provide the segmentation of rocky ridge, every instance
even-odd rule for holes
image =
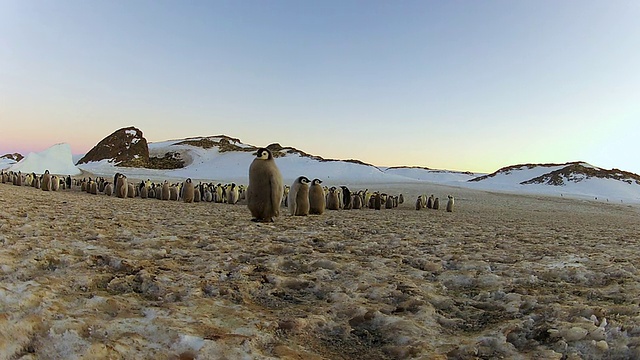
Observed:
[[[78,161],[76,165],[92,162],[96,162],[104,160],[108,160],[120,166],[131,167],[147,167],[150,163],[147,141],[144,137],[142,131],[134,127],[128,127],[117,130],[103,139]]]
[[[6,154],[2,156],[0,156],[0,159],[6,159],[13,160],[17,162],[18,162],[24,158],[24,156],[18,153],[14,153],[10,154]]]
[[[510,175],[511,173],[523,170],[530,170],[536,168],[559,168],[520,182],[521,185],[539,184],[543,184],[555,186],[563,186],[570,182],[577,183],[589,178],[611,179],[625,182],[629,184],[635,184],[640,185],[640,176],[630,172],[614,169],[609,170],[593,166],[585,162],[570,162],[563,164],[556,164],[552,163],[544,164],[521,164],[504,167],[490,174],[477,177],[468,181],[473,182],[479,182],[501,175]]]

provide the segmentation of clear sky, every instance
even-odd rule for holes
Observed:
[[[68,0],[50,1],[0,0],[0,153],[40,151],[59,142],[69,143],[74,154],[82,154],[120,127],[138,126],[150,142],[188,137],[225,134],[260,147],[275,142],[328,158],[354,158],[380,166],[411,165],[444,169],[492,172],[503,166],[526,163],[586,161],[594,165],[640,173],[640,0],[419,1],[216,1]]]

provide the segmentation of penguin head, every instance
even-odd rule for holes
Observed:
[[[312,182],[313,185],[318,185],[322,183],[322,181],[321,180],[316,178],[316,180],[315,178]]]
[[[256,157],[256,159],[264,160],[268,160],[273,159],[272,153],[266,148],[259,148],[254,154]]]
[[[303,176],[301,176],[297,178],[296,182],[302,184],[306,184],[310,183],[310,181],[307,177]]]
[[[192,182],[191,178],[187,178],[186,181],[187,183],[191,183]]]
[[[50,173],[48,169],[46,170],[45,170],[44,174],[49,174]]]

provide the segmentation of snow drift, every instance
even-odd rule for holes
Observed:
[[[7,170],[16,172],[20,171],[24,173],[33,173],[41,174],[48,170],[53,174],[68,175],[77,175],[81,174],[81,170],[74,165],[72,157],[70,144],[65,143],[61,143],[52,146],[44,151],[35,153],[33,152],[30,153],[20,161],[10,166]]]

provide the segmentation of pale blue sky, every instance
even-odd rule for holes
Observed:
[[[378,165],[413,165],[437,168],[490,172],[504,166],[520,163],[583,161],[607,168],[615,167],[640,173],[637,142],[640,137],[640,1],[152,1],[48,1],[0,0],[0,153],[38,151],[59,142],[68,142],[75,153],[84,153],[116,129],[132,125],[141,129],[150,142],[195,136],[225,134],[259,146],[277,142],[328,158],[354,158]]]

